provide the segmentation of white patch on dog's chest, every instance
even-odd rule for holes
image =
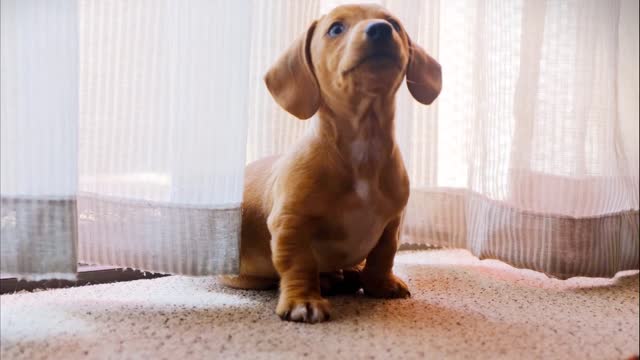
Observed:
[[[361,200],[366,201],[368,200],[369,192],[369,185],[367,181],[362,179],[357,179],[354,186],[356,193]]]

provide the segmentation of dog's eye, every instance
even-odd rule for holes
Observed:
[[[396,20],[392,19],[388,19],[387,21],[392,25],[397,32],[400,32],[401,30],[401,28],[399,24]]]
[[[336,22],[331,25],[327,34],[331,37],[335,37],[341,34],[345,29],[344,25],[340,22]]]

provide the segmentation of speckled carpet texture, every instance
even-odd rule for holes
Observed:
[[[275,291],[241,291],[221,287],[214,278],[171,277],[1,296],[1,356],[2,360],[17,359],[298,359],[304,358],[351,359],[627,359],[639,352],[639,279],[637,271],[619,273],[615,279],[575,278],[563,281],[548,278],[542,274],[526,270],[519,270],[494,260],[479,261],[464,250],[401,251],[396,260],[396,271],[410,286],[412,298],[404,300],[376,300],[357,295],[332,298],[332,321],[313,325],[283,322],[273,313],[278,295]]]

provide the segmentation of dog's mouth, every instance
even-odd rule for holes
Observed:
[[[369,62],[379,63],[380,62],[394,62],[397,60],[397,56],[395,54],[386,52],[377,52],[379,53],[374,53],[364,57],[360,62],[360,63]]]
[[[394,66],[401,68],[399,59],[398,55],[393,52],[389,51],[376,51],[367,54],[358,60],[355,64],[342,73],[346,74],[365,64],[370,64],[376,67],[380,66],[380,67],[389,65]]]

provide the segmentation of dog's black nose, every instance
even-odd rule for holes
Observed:
[[[390,24],[386,22],[382,21],[374,22],[367,25],[365,32],[368,38],[373,41],[384,41],[388,40],[391,36],[392,32],[392,28]]]

